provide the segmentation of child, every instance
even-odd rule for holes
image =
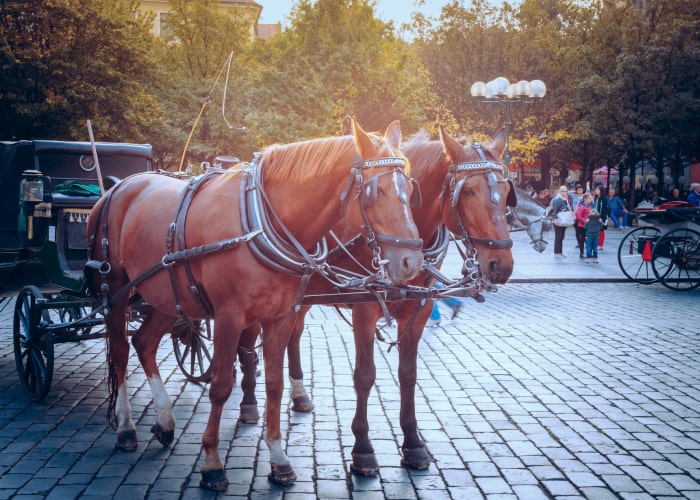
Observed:
[[[586,257],[585,262],[590,263],[592,257],[594,263],[598,263],[598,242],[601,230],[602,224],[597,210],[591,209],[587,219],[584,225],[584,227],[586,238],[585,242],[586,252]]]

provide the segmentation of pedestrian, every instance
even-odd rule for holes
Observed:
[[[438,302],[441,301],[451,309],[452,313],[451,319],[454,319],[458,314],[461,309],[462,303],[460,299],[453,297],[443,297],[445,298],[434,299],[432,312],[427,324],[427,326],[439,326],[441,321],[441,314],[438,306]],[[444,289],[444,285],[441,283],[436,281],[433,286],[437,289]]]
[[[606,232],[608,221],[608,198],[602,195],[602,191],[600,186],[595,186],[593,193],[593,202],[592,209],[595,209],[598,213],[601,219],[601,230],[598,245],[598,251],[603,251]]]
[[[590,263],[592,258],[594,263],[599,263],[598,254],[598,241],[602,225],[601,222],[600,216],[595,209],[591,209],[586,222],[585,222],[584,227],[586,238],[585,242],[586,252],[586,263]]]
[[[616,193],[615,189],[611,187],[608,191],[607,203],[608,215],[617,229],[626,229],[628,220],[628,210],[620,197],[615,194]],[[621,220],[617,220],[619,216]]]
[[[666,201],[670,202],[673,201],[683,201],[680,190],[678,187],[674,187],[671,192],[670,196],[669,197]]]
[[[577,183],[574,190],[568,192],[569,197],[572,201],[572,207],[575,212],[578,207],[583,201],[583,195],[590,192],[590,182],[586,182],[586,189],[584,194],[584,189],[582,185]]]
[[[548,188],[544,188],[539,191],[537,196],[534,199],[544,207],[546,208],[550,206],[552,199],[550,196],[550,191]]]
[[[687,202],[697,207],[700,207],[700,183],[692,183],[690,187],[690,192],[687,198]]]
[[[593,196],[589,193],[582,194],[582,203],[579,204],[575,211],[576,224],[574,226],[576,239],[578,243],[578,247],[580,255],[579,256],[582,260],[584,257],[584,250],[586,242],[586,231],[584,227],[593,206]]]
[[[557,194],[552,201],[552,209],[549,215],[552,219],[554,227],[555,238],[554,241],[554,258],[561,259],[567,258],[563,253],[563,242],[567,226],[562,226],[557,223],[557,217],[560,212],[568,211],[572,211],[571,202],[568,195],[568,190],[566,186],[562,185],[557,191]]]

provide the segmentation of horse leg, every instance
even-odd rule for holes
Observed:
[[[353,377],[356,394],[356,411],[352,423],[352,430],[355,437],[355,442],[352,452],[351,470],[365,476],[376,476],[379,469],[375,454],[368,435],[369,427],[367,415],[367,408],[369,395],[376,378],[376,368],[374,360],[374,338],[376,322],[379,316],[376,306],[369,304],[355,304],[353,308],[352,319],[356,353],[355,367]]]
[[[126,329],[125,312],[126,308],[125,299],[112,303],[110,313],[105,317],[108,370],[108,381],[110,397],[109,409],[108,411],[110,420],[116,424],[117,438],[116,448],[125,451],[135,451],[138,446],[138,441],[135,426],[131,416],[131,408],[127,392],[126,383],[129,352],[129,344]]]
[[[265,386],[267,399],[266,406],[266,420],[265,441],[270,451],[270,470],[269,479],[277,484],[287,485],[293,483],[296,479],[296,475],[283,448],[280,424],[281,402],[284,389],[284,353],[289,340],[289,326],[279,322],[263,324],[263,342],[265,369]],[[265,338],[266,333],[269,337]]]
[[[151,431],[162,445],[167,446],[173,442],[174,438],[175,421],[172,410],[172,404],[162,380],[156,360],[157,351],[161,340],[166,332],[171,330],[176,321],[174,317],[164,314],[150,307],[140,327],[132,336],[132,342],[151,388],[156,414],[156,423],[152,426]]]
[[[401,315],[397,320],[399,332],[404,332],[408,328],[407,333],[402,334],[398,347],[399,357],[400,409],[400,423],[404,436],[401,465],[420,470],[427,469],[430,465],[430,458],[418,433],[415,409],[415,389],[417,378],[417,362],[418,346],[423,330],[432,310],[432,302],[428,302],[416,315],[413,322],[409,324],[415,312],[415,308],[419,306],[417,302],[406,303],[406,307],[402,308]]]
[[[239,421],[246,423],[255,424],[260,420],[255,393],[256,383],[256,376],[258,360],[255,350],[255,344],[260,336],[261,330],[260,324],[256,324],[243,330],[238,351],[238,356],[243,376],[241,383],[243,397],[240,406]]]
[[[303,379],[303,371],[301,365],[300,346],[300,342],[304,327],[304,318],[310,307],[306,307],[297,315],[287,348],[287,352],[290,384],[290,397],[293,403],[292,408],[294,411],[306,413],[312,412],[314,408],[313,404],[304,386]]]
[[[220,432],[220,422],[223,408],[232,390],[234,377],[233,373],[237,347],[239,343],[242,327],[236,316],[231,314],[221,314],[216,316],[214,330],[214,351],[212,359],[212,373],[209,394],[211,408],[206,428],[202,436],[202,445],[204,453],[204,462],[201,468],[202,478],[200,482],[201,487],[214,491],[226,491],[229,483],[219,454]]]

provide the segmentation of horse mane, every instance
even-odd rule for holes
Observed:
[[[420,176],[420,174],[426,172],[426,169],[437,165],[445,156],[442,142],[438,140],[430,140],[430,134],[425,129],[421,129],[403,143],[401,150],[407,157],[410,153],[411,161],[412,175]]]
[[[354,136],[341,136],[315,139],[283,145],[272,145],[263,150],[262,156],[265,175],[271,175],[281,181],[302,182],[311,181],[316,177],[327,173],[335,168],[339,159],[347,156],[348,172],[350,163],[354,161],[356,152]]]

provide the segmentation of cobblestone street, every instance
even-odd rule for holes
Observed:
[[[307,387],[316,407],[312,414],[295,413],[283,405],[282,422],[289,456],[298,477],[295,485],[283,488],[268,482],[269,453],[262,437],[262,424],[239,424],[240,377],[222,417],[221,446],[230,485],[226,493],[218,495],[199,489],[200,439],[209,413],[207,387],[187,382],[175,362],[169,337],[160,348],[161,370],[174,405],[177,426],[174,445],[164,449],[149,433],[155,418],[149,388],[132,352],[129,389],[141,445],[134,454],[115,451],[116,433],[107,425],[104,341],[97,340],[57,345],[53,387],[42,404],[28,402],[17,379],[12,342],[12,300],[4,302],[0,323],[0,498],[289,498],[407,499],[538,498],[700,498],[700,338],[696,313],[700,291],[674,292],[659,285],[595,282],[530,283],[514,281],[487,295],[485,303],[466,301],[459,316],[425,332],[420,346],[416,397],[419,428],[434,462],[426,472],[401,468],[397,352],[376,343],[377,381],[369,406],[370,433],[381,467],[379,478],[362,478],[349,473],[355,393],[352,384],[354,349],[351,331],[331,308],[313,308],[302,344]],[[519,262],[535,259],[553,263],[552,255],[535,255],[528,247]],[[261,412],[265,401],[263,372],[257,390]]]

